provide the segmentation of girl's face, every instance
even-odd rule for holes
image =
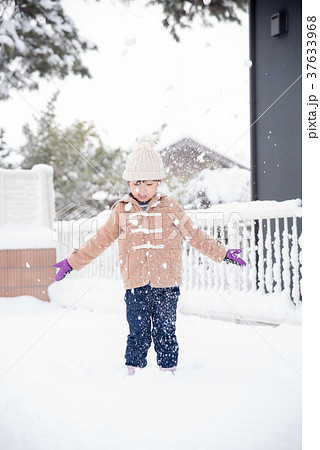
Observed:
[[[128,182],[129,187],[131,192],[134,197],[140,201],[145,202],[149,201],[156,193],[158,186],[160,183],[160,181],[154,180],[148,180],[142,181],[138,180],[140,181],[132,181]]]

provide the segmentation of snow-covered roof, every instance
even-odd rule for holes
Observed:
[[[162,149],[161,152],[162,157],[165,167],[169,167],[171,172],[178,176],[189,172],[190,169],[200,171],[212,163],[212,169],[221,168],[240,168],[248,170],[248,167],[228,158],[221,154],[198,142],[189,137],[185,137],[174,143]]]

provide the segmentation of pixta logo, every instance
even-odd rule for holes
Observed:
[[[53,240],[60,245],[70,247],[68,251],[71,251],[78,248],[96,234],[98,227],[98,221],[97,217],[98,211],[89,207],[74,203],[70,203],[55,213],[54,218],[54,235]]]

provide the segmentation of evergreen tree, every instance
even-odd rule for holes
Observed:
[[[0,128],[0,168],[8,168],[6,162],[5,163],[5,159],[9,154],[9,152],[6,145],[5,136],[4,138],[5,132],[3,128]]]
[[[5,131],[1,126],[0,131],[0,168],[8,169],[12,169],[17,167],[18,163],[14,163],[12,162],[12,158],[9,157],[14,153],[8,146],[5,137]]]
[[[146,6],[159,5],[163,8],[164,18],[162,21],[163,26],[169,29],[171,34],[176,41],[180,41],[177,30],[177,28],[191,28],[191,24],[196,18],[200,18],[204,26],[213,26],[209,18],[214,17],[219,21],[234,22],[241,24],[241,22],[237,15],[237,10],[247,11],[247,0],[149,0]],[[124,0],[125,4],[134,0]]]
[[[36,164],[48,164],[54,168],[54,185],[56,197],[56,211],[60,211],[68,205],[75,204],[75,208],[79,206],[101,210],[108,208],[122,195],[126,188],[121,176],[124,169],[125,159],[120,149],[110,149],[106,147],[92,124],[76,120],[69,126],[63,129],[57,122],[55,107],[57,101],[58,93],[48,102],[46,109],[39,118],[35,118],[37,128],[34,132],[28,124],[24,126],[23,131],[27,142],[20,148],[20,152],[24,157],[23,168],[29,169]],[[104,194],[102,200],[94,200],[93,195],[103,190]]]
[[[81,62],[80,54],[88,50],[96,49],[96,46],[79,35],[76,27],[71,18],[66,15],[59,0],[31,0],[27,1],[19,0],[1,0],[0,6],[0,99],[8,99],[10,88],[23,89],[38,89],[37,77],[48,79],[55,77],[63,79],[69,74],[91,77],[89,71]]]

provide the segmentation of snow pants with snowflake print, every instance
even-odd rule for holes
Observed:
[[[180,293],[180,286],[162,288],[152,287],[149,284],[142,287],[126,290],[125,297],[127,312],[127,319],[129,326],[130,333],[127,339],[127,346],[125,355],[126,365],[129,365],[142,368],[147,365],[147,353],[153,340],[155,349],[157,356],[157,364],[163,368],[170,368],[177,365],[179,348],[176,336],[176,318],[177,304]]]

